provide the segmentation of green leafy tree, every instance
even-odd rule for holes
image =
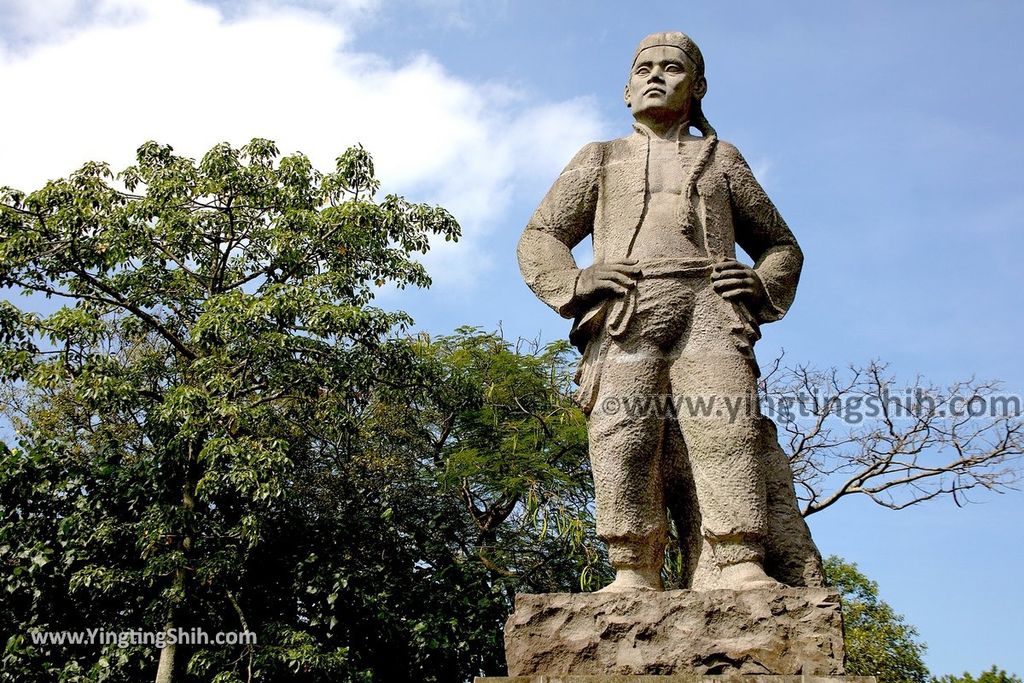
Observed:
[[[323,470],[319,428],[329,422],[334,441],[357,436],[359,418],[377,384],[415,377],[415,354],[397,335],[409,317],[370,306],[376,286],[426,286],[430,279],[411,255],[426,251],[432,234],[457,239],[459,227],[446,211],[388,195],[378,202],[371,158],[359,147],[342,154],[333,173],[320,174],[301,153],[281,157],[273,143],[257,138],[240,149],[218,144],[197,163],[153,142],[140,147],[136,164],[114,177],[105,164],[94,163],[29,195],[6,187],[0,193],[0,287],[61,302],[47,314],[0,302],[0,369],[15,437],[0,453],[0,554],[6,598],[0,612],[6,639],[3,674],[18,680],[137,680],[153,673],[152,648],[36,643],[32,634],[56,631],[204,628],[212,632],[253,626],[246,610],[260,598],[248,573],[286,531],[299,474]],[[359,674],[342,640],[314,627],[308,608],[288,590],[278,591],[291,606],[276,622],[261,619],[263,648],[241,647],[231,658],[215,648],[164,647],[156,678],[168,682],[187,672],[198,680],[236,681],[262,676],[355,677]],[[302,580],[293,566],[290,581]]]
[[[862,574],[855,565],[835,556],[825,559],[825,571],[828,581],[840,592],[844,620],[847,674],[856,675],[876,676],[880,683],[925,683],[930,676],[922,658],[926,649],[925,644],[918,640],[918,631],[880,598],[878,585]]]
[[[473,554],[496,576],[505,578],[508,587],[530,592],[590,590],[606,578],[603,555],[594,533],[592,480],[589,465],[585,417],[572,397],[571,384],[577,355],[565,341],[544,346],[523,340],[509,342],[499,333],[486,333],[473,328],[461,328],[453,335],[421,340],[421,355],[430,363],[436,378],[421,402],[388,401],[401,408],[390,416],[409,426],[403,433],[415,434],[444,492],[459,498],[473,525],[467,540]]]
[[[945,676],[932,678],[933,683],[1021,683],[1021,677],[1017,675],[1008,673],[1004,670],[1000,669],[994,665],[989,669],[984,671],[976,677],[966,672],[959,676],[950,674]]]
[[[572,358],[561,343],[546,348],[508,342],[499,336],[464,327],[453,335],[412,340],[420,377],[415,382],[377,385],[368,408],[360,415],[358,436],[324,434],[318,441],[321,457],[308,460],[314,469],[302,475],[305,491],[288,499],[303,507],[293,517],[309,527],[291,526],[317,556],[306,563],[304,582],[325,599],[309,601],[317,622],[335,622],[351,647],[349,657],[376,680],[464,681],[478,675],[504,675],[505,667],[501,634],[516,592],[579,591],[582,581],[601,581],[600,557],[587,502],[592,499],[583,416],[551,383],[568,382]]]
[[[575,354],[563,343],[541,348],[466,328],[446,337],[410,339],[400,334],[409,318],[370,307],[375,286],[428,284],[412,253],[426,249],[431,233],[454,238],[458,229],[446,212],[388,197],[377,203],[370,159],[358,148],[344,154],[334,174],[319,175],[301,155],[280,158],[271,144],[258,139],[241,150],[218,145],[198,165],[157,144],[141,147],[138,164],[115,179],[98,163],[28,196],[6,189],[1,216],[0,281],[11,292],[39,293],[67,304],[44,315],[38,295],[20,308],[7,300],[0,309],[5,412],[15,433],[0,453],[0,553],[5,569],[3,674],[17,680],[140,680],[154,675],[154,646],[39,643],[33,637],[45,632],[123,631],[201,627],[208,632],[253,630],[257,645],[164,648],[158,680],[388,680],[456,681],[505,670],[500,632],[516,591],[579,590],[607,579],[593,530],[584,418],[569,396]]]

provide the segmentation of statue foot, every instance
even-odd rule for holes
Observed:
[[[663,591],[660,571],[651,569],[619,569],[613,582],[598,591],[608,593],[638,591]]]
[[[717,579],[712,587],[714,589],[747,590],[777,586],[782,585],[767,575],[761,565],[755,562],[743,562],[726,566],[721,568]]]

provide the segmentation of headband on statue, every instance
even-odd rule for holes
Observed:
[[[640,42],[635,51],[631,68],[635,65],[642,51],[654,47],[674,47],[680,49],[696,66],[699,72],[703,73],[705,65],[703,55],[694,41],[688,36],[680,32],[659,32],[647,36]]]

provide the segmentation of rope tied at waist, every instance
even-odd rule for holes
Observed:
[[[579,387],[577,398],[585,413],[589,415],[594,406],[599,388],[601,370],[608,347],[612,339],[619,339],[624,335],[637,309],[639,296],[635,286],[625,295],[604,300],[599,307],[592,309],[582,323],[578,322],[570,334],[570,340],[583,354],[575,379]],[[639,279],[668,278],[672,277],[682,279],[710,278],[715,262],[707,258],[671,258],[641,262]],[[752,363],[754,376],[761,376],[753,351],[753,346],[760,337],[759,322],[744,303],[732,299],[726,309],[733,320],[729,330],[740,353]]]
[[[703,257],[693,258],[669,258],[645,261],[638,264],[641,272],[640,278],[683,277],[693,277],[710,276],[714,264],[710,259]]]
[[[639,263],[640,273],[639,279],[666,278],[702,278],[709,277],[713,269],[713,263],[709,258],[670,258],[647,261]],[[625,294],[610,301],[606,319],[608,332],[612,338],[619,338],[624,334],[635,314],[638,301],[638,293],[635,287]]]

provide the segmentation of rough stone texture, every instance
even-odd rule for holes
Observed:
[[[682,534],[687,566],[686,588],[758,588],[776,580],[795,585],[820,585],[820,559],[796,510],[789,467],[777,461],[773,425],[758,412],[757,388],[758,366],[752,351],[763,324],[781,319],[794,299],[804,257],[794,236],[736,148],[718,137],[700,106],[707,88],[702,54],[690,37],[675,32],[651,34],[638,45],[624,95],[635,120],[634,133],[613,141],[589,143],[570,161],[527,224],[517,247],[522,275],[535,294],[562,316],[575,319],[570,338],[583,353],[578,376],[580,402],[589,416],[588,434],[595,487],[597,533],[608,544],[610,561],[618,572],[610,590],[660,589],[669,510]],[[594,264],[580,269],[571,250],[589,236],[593,241]],[[753,268],[737,261],[737,247],[754,260]],[[708,413],[692,407],[698,404],[712,407]]]
[[[763,418],[764,428],[762,435],[762,449],[766,453],[768,516],[768,533],[766,541],[765,568],[768,574],[786,585],[795,586],[821,587],[825,584],[822,558],[812,539],[807,523],[801,513],[794,488],[794,478],[788,457],[779,444],[776,426],[769,418]]]
[[[736,674],[842,676],[844,655],[839,597],[832,589],[780,587],[741,591],[730,590],[516,595],[516,610],[505,625],[506,659],[510,676]]]
[[[532,676],[498,677],[478,677],[474,679],[475,683],[878,683],[874,676],[855,676],[843,677],[746,675],[742,676],[686,675],[635,675],[585,675],[553,676],[538,675]]]
[[[770,419],[763,417],[759,450],[764,461],[768,515],[764,565],[766,573],[785,585],[794,586],[820,587],[824,585],[824,576],[821,556],[811,537],[809,529],[800,512],[794,488],[792,471],[787,456],[779,445],[776,427]],[[685,556],[689,561],[684,579],[687,585],[697,590],[711,589],[718,583],[719,569],[712,560],[713,550],[701,532],[698,500],[684,475],[677,474],[673,489],[676,495],[670,502],[670,511],[681,534]],[[682,450],[686,446],[674,446]]]

